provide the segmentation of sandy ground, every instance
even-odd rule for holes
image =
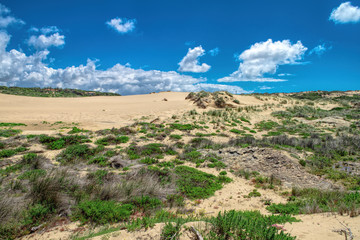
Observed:
[[[134,119],[152,115],[155,117],[169,116],[193,109],[194,107],[191,103],[185,100],[188,93],[163,92],[154,94],[125,96],[109,96],[73,98],[44,98],[17,96],[0,94],[0,122],[16,122],[28,124],[27,130],[40,130],[46,126],[40,124],[43,120],[52,123],[59,121],[70,123],[75,122],[80,124],[80,126],[90,130],[95,130],[109,128],[132,123]],[[163,101],[165,97],[168,101]]]

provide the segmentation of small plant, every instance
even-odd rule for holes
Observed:
[[[248,198],[255,197],[260,197],[261,195],[262,194],[258,192],[257,189],[255,189],[247,195]]]
[[[92,154],[93,154],[93,150],[88,147],[90,146],[83,144],[78,144],[74,145],[71,145],[64,150],[57,156],[57,160],[63,163],[73,163],[80,160],[85,160],[89,159]]]
[[[174,224],[174,225],[170,222],[166,223],[162,230],[160,238],[160,240],[174,240],[179,239],[181,226],[181,225],[179,221]]]
[[[143,158],[145,159],[140,160],[140,163],[147,164],[147,165],[151,165],[159,162],[159,160],[154,158],[148,157]]]
[[[74,212],[73,216],[72,216],[74,220],[78,220],[84,223],[89,222],[99,224],[116,223],[116,222],[128,220],[132,212],[133,208],[132,204],[122,204],[111,201],[89,200],[84,200],[77,205]]]
[[[173,134],[171,136],[170,134],[170,139],[179,140],[183,137],[181,135]]]

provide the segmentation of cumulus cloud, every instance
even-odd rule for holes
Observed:
[[[178,71],[183,72],[190,72],[199,73],[206,72],[212,67],[205,63],[202,63],[200,66],[199,59],[199,58],[205,54],[205,50],[201,47],[203,46],[199,46],[192,49],[190,47],[185,57],[178,63],[179,66]]]
[[[212,56],[214,56],[218,55],[220,50],[219,49],[217,46],[216,48],[209,50],[209,54]]]
[[[360,22],[360,8],[351,4],[351,2],[344,2],[338,7],[334,9],[333,10],[329,18],[329,20],[331,20],[335,22],[336,23],[342,23],[340,24],[349,23],[355,23]]]
[[[9,16],[7,15],[11,13],[10,9],[0,3],[0,28],[6,28],[10,25],[19,24],[25,24],[25,22],[20,19],[18,19],[12,16]]]
[[[65,43],[65,36],[63,35],[61,35],[57,32],[53,34],[47,36],[47,35],[42,34],[38,36],[33,35],[28,39],[27,44],[37,49],[47,49],[52,46],[57,47],[63,46]]]
[[[271,38],[265,42],[256,43],[239,55],[238,58],[241,62],[238,70],[233,73],[229,76],[219,79],[218,82],[234,82],[241,81],[264,82],[274,82],[287,81],[283,79],[276,79],[268,77],[264,77],[265,74],[275,74],[280,65],[295,64],[299,64],[298,60],[301,60],[307,49],[299,40],[297,43],[293,44],[288,40],[279,41],[273,42]]]
[[[123,18],[123,19],[116,17],[118,18],[111,19],[111,20],[106,22],[107,25],[114,29],[118,32],[122,34],[124,34],[133,31],[135,28],[136,19],[127,19]]]
[[[194,78],[190,76],[180,74],[174,71],[165,72],[156,70],[151,70],[133,69],[129,64],[125,65],[117,64],[110,68],[105,70],[98,70],[96,67],[96,61],[88,60],[87,65],[73,66],[62,69],[57,69],[49,67],[44,63],[49,54],[49,50],[39,50],[35,54],[28,56],[14,49],[7,52],[6,48],[10,40],[10,36],[4,32],[0,32],[0,85],[10,86],[41,87],[47,86],[65,88],[77,88],[86,90],[109,91],[116,92],[124,95],[133,94],[143,94],[151,92],[166,91],[199,91],[204,89],[209,91],[216,90],[226,90],[235,93],[247,93],[241,88],[236,86],[232,86],[216,84],[209,84],[205,83],[206,79],[200,78]]]

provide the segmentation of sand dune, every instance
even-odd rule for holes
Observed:
[[[153,115],[157,117],[182,112],[193,108],[192,104],[184,99],[188,93],[161,92],[163,93],[143,95],[122,96],[116,97],[110,96],[71,98],[46,98],[18,96],[0,94],[0,121],[5,122],[19,122],[28,124],[37,123],[43,121],[54,122],[59,121],[70,122],[76,122],[91,130],[101,129],[129,123],[135,118],[140,118],[143,116]],[[40,127],[33,126],[36,130]],[[165,97],[168,101],[163,101]],[[32,130],[28,126],[27,130]]]

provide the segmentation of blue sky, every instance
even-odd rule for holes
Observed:
[[[360,89],[360,0],[348,2],[331,0],[311,1],[266,0],[226,1],[104,1],[49,1],[1,0],[0,21],[0,50],[0,84],[10,86],[64,87],[106,91],[114,91],[124,94],[135,94],[170,90],[174,91],[227,90],[237,93],[256,92],[287,92],[317,90],[339,90]]]

